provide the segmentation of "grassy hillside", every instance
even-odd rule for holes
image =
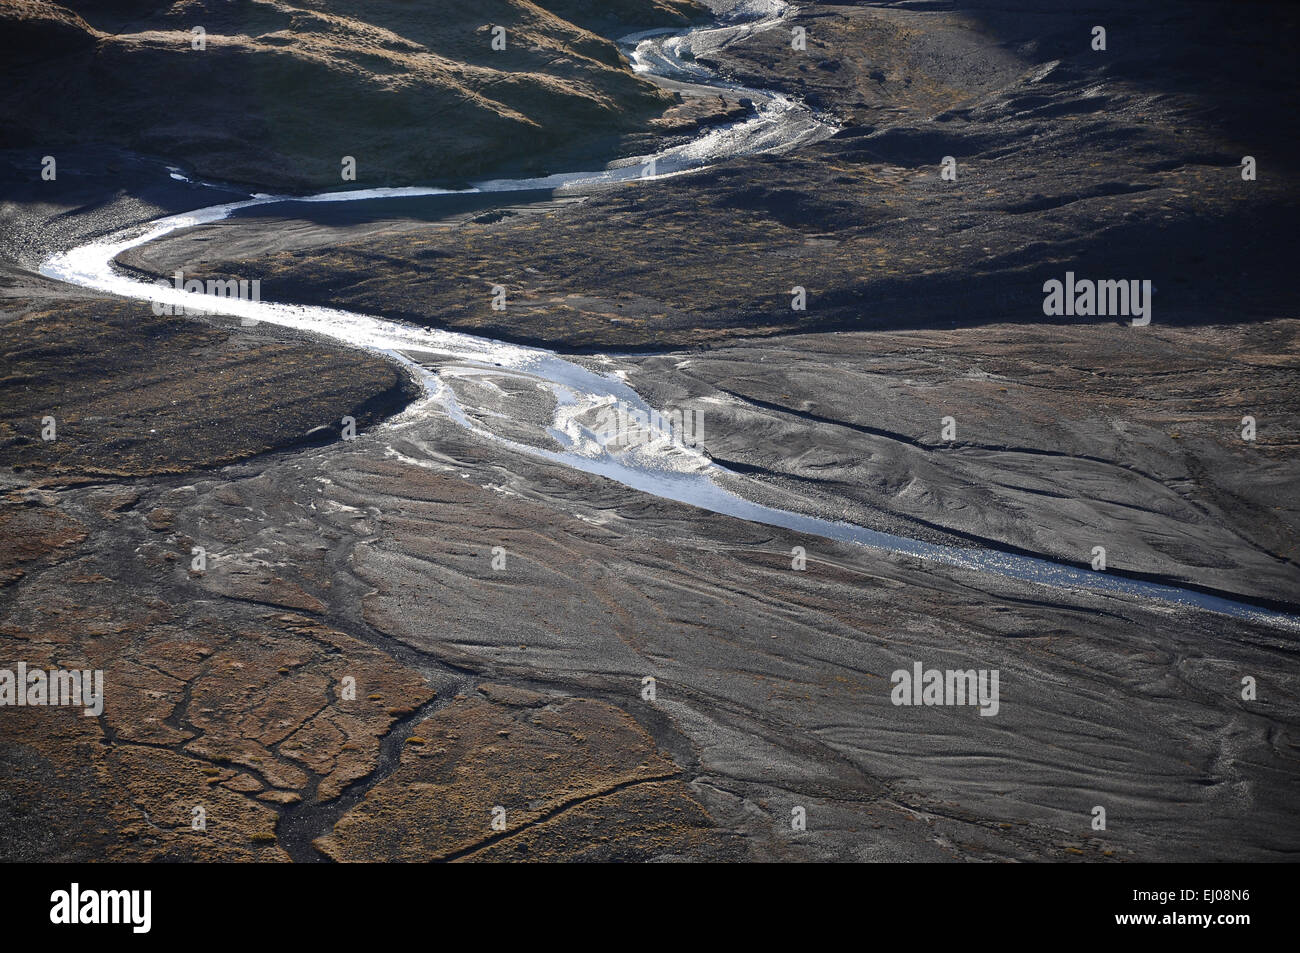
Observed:
[[[0,91],[0,147],[56,151],[60,145],[101,141],[186,162],[201,174],[277,188],[341,186],[340,159],[355,156],[358,185],[400,184],[466,176],[509,167],[547,168],[544,156],[598,150],[617,135],[639,129],[671,104],[672,96],[632,76],[614,42],[596,33],[684,24],[704,11],[690,0],[540,0],[239,0],[181,0],[172,4],[143,0],[0,0],[0,56],[7,65]],[[492,50],[493,26],[506,28],[506,51]],[[194,27],[206,32],[206,50],[192,49]]]

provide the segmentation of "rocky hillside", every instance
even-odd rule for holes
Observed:
[[[102,142],[174,159],[207,176],[277,188],[316,188],[342,184],[342,158],[355,157],[357,185],[410,184],[510,168],[548,168],[542,158],[596,151],[614,136],[638,130],[672,103],[671,95],[631,75],[612,37],[634,29],[678,25],[707,12],[690,0],[437,0],[180,0],[171,3],[154,0],[0,0],[0,60],[7,64],[0,90],[0,147],[56,152],[62,146]],[[504,26],[506,50],[493,50],[493,29]],[[203,49],[195,49],[195,28],[203,28]]]

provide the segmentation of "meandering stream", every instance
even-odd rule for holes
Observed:
[[[481,436],[515,450],[614,480],[632,489],[718,513],[815,536],[911,556],[934,563],[998,575],[1057,589],[1094,591],[1171,605],[1190,606],[1300,631],[1300,618],[1193,590],[1147,582],[995,550],[939,545],[759,504],[722,485],[743,485],[744,480],[652,423],[632,446],[618,444],[594,422],[617,404],[650,418],[652,408],[617,375],[599,372],[544,349],[513,345],[458,332],[425,329],[378,317],[337,309],[196,295],[121,273],[112,264],[119,254],[184,229],[211,224],[255,206],[406,198],[453,193],[438,189],[402,188],[334,192],[305,197],[262,195],[161,218],[144,227],[100,239],[49,257],[40,273],[68,283],[129,298],[193,308],[196,302],[213,312],[303,330],[382,353],[406,366],[424,385],[426,397],[407,413],[443,413]],[[695,56],[759,31],[781,28],[788,15],[787,5],[777,0],[746,0],[718,25],[676,33],[658,31],[629,37],[624,42],[634,69],[686,92],[727,90],[754,102],[753,114],[740,122],[704,131],[695,139],[648,156],[628,157],[599,170],[475,183],[472,192],[501,194],[545,188],[563,194],[679,175],[731,157],[791,149],[833,134],[834,128],[801,103],[782,95],[728,84],[699,63]],[[526,440],[511,439],[483,425],[492,409],[474,403],[474,395],[521,382],[549,391],[553,419]]]

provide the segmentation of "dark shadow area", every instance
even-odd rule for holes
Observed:
[[[1295,229],[1298,207],[1268,209],[1263,215],[1244,214],[1215,218],[1191,217],[1165,223],[1124,223],[1100,228],[1076,242],[1052,249],[1052,257],[1065,256],[1048,266],[1029,250],[985,262],[981,270],[880,280],[834,288],[809,298],[809,319],[792,331],[838,331],[871,329],[924,329],[1011,322],[1042,324],[1130,323],[1126,317],[1044,315],[1044,281],[1063,280],[1068,270],[1078,279],[1151,280],[1153,288],[1152,323],[1182,326],[1230,324],[1290,316],[1300,304],[1300,295],[1294,286],[1295,249],[1277,239]]]
[[[245,219],[272,218],[290,218],[328,227],[347,227],[385,221],[420,221],[434,223],[473,215],[477,212],[493,212],[505,205],[521,205],[547,201],[556,195],[553,189],[532,189],[505,193],[447,193],[424,196],[366,199],[343,202],[277,202],[238,210],[230,217]],[[496,217],[490,214],[476,217],[475,221],[490,222]]]
[[[1191,96],[1203,105],[1202,119],[1230,140],[1269,156],[1275,166],[1295,167],[1296,117],[1300,102],[1300,5],[1286,0],[1103,0],[1080,4],[1035,0],[957,0],[953,2],[921,2],[855,4],[864,7],[891,7],[913,11],[945,11],[969,16],[1003,45],[1035,63],[1059,59],[1070,70],[1137,84],[1157,94]],[[1093,26],[1106,28],[1106,51],[1091,50]]]

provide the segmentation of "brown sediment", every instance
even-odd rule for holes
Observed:
[[[435,860],[635,860],[687,854],[700,857],[716,835],[708,815],[683,785],[680,767],[658,752],[651,737],[624,712],[602,701],[483,687],[495,698],[463,697],[414,727],[417,734],[408,739],[398,768],[334,825],[332,832],[315,843],[322,852],[336,860],[430,861]]]

